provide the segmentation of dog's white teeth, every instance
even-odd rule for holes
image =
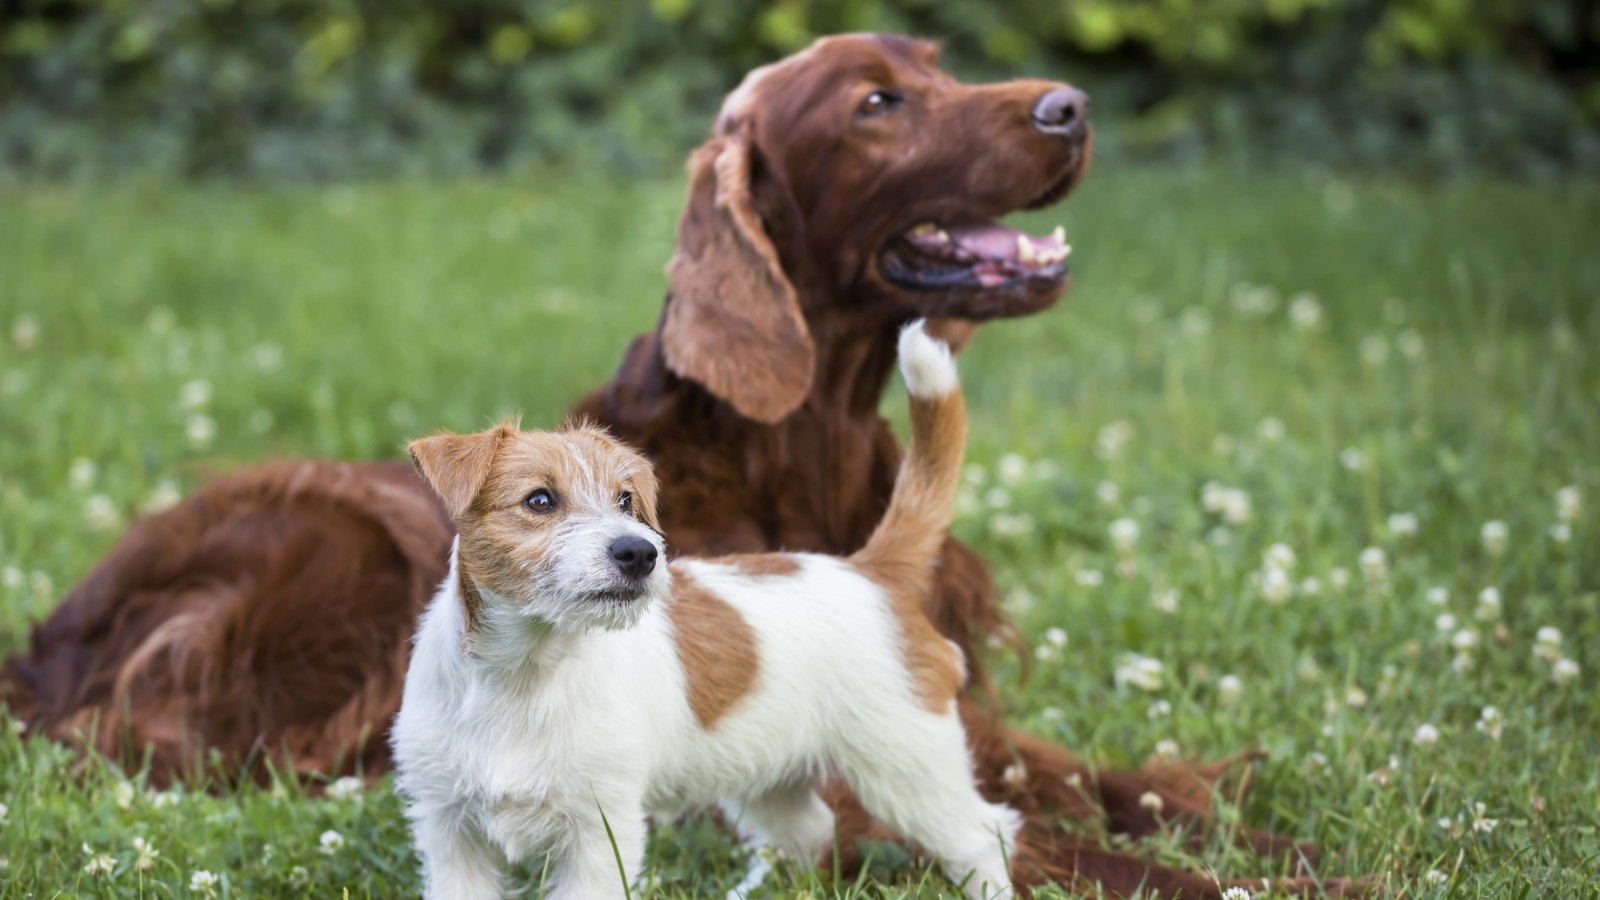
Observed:
[[[933,235],[940,232],[936,225],[931,222],[925,222],[917,225],[909,230],[910,235],[916,237],[924,237]]]
[[[1059,245],[1065,246],[1065,237],[1064,226],[1057,225],[1050,236],[1055,243]]]
[[[1016,238],[1017,250],[1017,257],[1019,261],[1030,264],[1034,262],[1038,259],[1038,255],[1031,241],[1026,235],[1018,234]]]
[[[940,242],[946,244],[951,244],[951,239],[949,234],[941,229],[936,229],[934,233],[935,238]]]

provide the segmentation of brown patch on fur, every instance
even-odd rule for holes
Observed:
[[[671,569],[674,583],[668,613],[673,623],[677,652],[685,677],[689,704],[700,727],[709,730],[744,697],[753,690],[759,671],[755,632],[736,610],[719,596],[697,583],[682,567],[674,565]]]
[[[800,570],[800,564],[792,554],[782,553],[752,553],[748,554],[737,554],[707,559],[706,562],[729,566],[750,577],[779,577],[791,575]]]

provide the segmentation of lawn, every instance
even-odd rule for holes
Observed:
[[[1220,816],[1316,840],[1329,852],[1324,874],[1382,873],[1417,897],[1597,896],[1600,883],[1600,360],[1600,183],[1548,188],[1102,168],[1065,207],[1025,217],[1034,225],[1066,224],[1079,284],[1058,308],[1028,322],[991,325],[961,358],[973,415],[971,464],[957,531],[986,554],[1036,652],[1001,665],[1011,716],[1105,764],[1132,765],[1157,752],[1212,758],[1252,745],[1270,752],[1253,794]],[[340,187],[126,186],[0,187],[0,649],[12,649],[140,510],[168,503],[212,472],[275,456],[392,457],[407,438],[440,427],[472,429],[513,410],[540,426],[609,374],[628,338],[655,323],[682,183],[561,173],[454,183]],[[288,780],[271,790],[147,794],[139,779],[0,728],[0,897],[393,896],[416,891],[416,865],[393,793],[337,788],[316,799]],[[651,848],[658,892],[670,896],[721,894],[742,866],[732,845],[709,824],[660,829]],[[787,871],[777,894],[933,893],[941,883],[888,854],[859,886]],[[1214,837],[1197,851],[1167,838],[1134,849],[1156,860],[1243,876],[1279,871]],[[898,387],[884,408],[900,416]]]

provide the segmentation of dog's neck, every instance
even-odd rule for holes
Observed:
[[[490,678],[526,682],[540,679],[576,654],[590,634],[562,629],[542,618],[521,613],[517,600],[490,591],[460,570],[459,547],[451,553],[449,574],[443,583],[441,602],[445,604],[462,658],[476,664],[471,667]],[[464,584],[477,592],[476,609],[470,624],[463,589]]]

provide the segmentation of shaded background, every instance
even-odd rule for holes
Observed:
[[[697,142],[722,95],[749,68],[798,49],[820,34],[861,29],[906,32],[944,39],[950,68],[967,79],[1032,73],[1078,81],[1094,93],[1103,154],[1182,160],[1299,161],[1444,174],[1472,169],[1543,178],[1600,169],[1600,2],[1589,0],[1031,0],[1016,2],[905,0],[660,0],[577,4],[480,0],[448,4],[401,0],[0,0],[0,170],[62,177],[148,169],[167,173],[327,178],[402,173],[455,173],[539,161],[582,160],[630,170],[676,169],[685,148]]]

